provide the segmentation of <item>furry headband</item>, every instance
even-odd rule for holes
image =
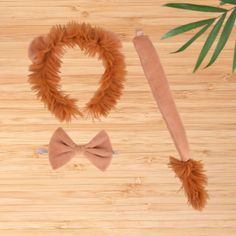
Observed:
[[[70,97],[60,90],[60,79],[59,72],[62,62],[60,59],[65,52],[65,46],[74,48],[77,44],[86,55],[93,56],[97,55],[103,62],[105,70],[100,80],[100,86],[92,98],[86,105],[85,112],[94,118],[98,118],[102,116],[107,116],[109,112],[116,104],[122,93],[123,85],[125,78],[125,65],[124,58],[120,51],[121,44],[118,38],[111,32],[104,30],[101,28],[93,27],[89,24],[80,24],[73,22],[63,26],[54,26],[47,35],[36,37],[29,46],[29,57],[32,62],[29,69],[32,72],[29,76],[29,82],[39,98],[43,101],[49,110],[61,121],[69,121],[78,115],[83,116],[83,112],[79,110],[76,104],[77,100]]]

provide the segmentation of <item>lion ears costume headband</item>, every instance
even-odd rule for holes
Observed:
[[[98,54],[100,59],[102,59],[105,67],[105,71],[100,81],[100,87],[92,98],[87,104],[85,110],[95,118],[102,116],[107,116],[109,112],[114,106],[121,95],[123,87],[125,72],[124,56],[119,51],[121,46],[120,42],[114,34],[99,28],[94,28],[88,24],[69,23],[65,26],[56,26],[51,29],[48,35],[37,37],[31,44],[29,50],[29,56],[32,61],[30,68],[31,73],[29,77],[29,81],[37,95],[47,106],[50,111],[61,121],[69,121],[75,116],[85,114],[76,107],[76,100],[71,98],[60,91],[60,78],[58,74],[61,64],[60,58],[65,51],[64,46],[73,47],[77,45],[87,54],[91,56]],[[207,184],[207,178],[204,172],[202,162],[190,159],[190,154],[188,142],[184,127],[174,102],[168,83],[166,76],[157,53],[149,37],[143,34],[142,30],[138,30],[133,41],[136,50],[139,56],[146,77],[150,86],[153,95],[159,107],[181,159],[180,161],[170,156],[170,161],[169,165],[174,171],[181,181],[189,202],[195,209],[199,210],[203,209],[206,203],[208,196],[207,192],[205,188]],[[73,153],[81,152],[81,147],[77,148],[73,143]],[[71,154],[66,160],[71,158]]]
[[[80,24],[73,22],[63,26],[54,26],[47,35],[37,37],[32,42],[29,48],[29,58],[31,59],[32,63],[29,69],[32,72],[29,76],[29,81],[38,98],[41,99],[50,111],[61,121],[69,121],[78,115],[83,116],[85,112],[93,117],[91,118],[98,118],[102,116],[107,116],[109,112],[116,104],[122,93],[125,74],[125,67],[124,56],[120,53],[121,43],[117,36],[113,33],[97,27],[93,27],[89,24]],[[77,100],[63,93],[60,89],[60,80],[59,71],[62,63],[61,58],[65,51],[65,46],[73,48],[78,45],[86,55],[93,56],[97,55],[103,62],[105,70],[100,80],[100,86],[92,98],[86,105],[84,112],[79,109],[76,104]]]

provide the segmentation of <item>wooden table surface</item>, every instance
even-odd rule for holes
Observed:
[[[192,70],[206,36],[201,38],[182,54],[170,54],[192,36],[192,32],[166,40],[160,40],[161,36],[170,29],[185,23],[207,18],[219,13],[200,13],[164,8],[160,5],[170,1],[147,0],[21,0],[0,0],[0,235],[9,236],[127,236],[236,236],[236,76],[231,74],[232,55],[235,37],[235,30],[217,62],[208,69],[192,74]],[[75,119],[69,124],[58,122],[36,97],[27,81],[28,69],[30,62],[27,56],[27,49],[30,42],[37,35],[47,33],[52,25],[66,23],[71,20],[95,24],[115,32],[121,37],[128,72],[124,93],[115,110],[111,112],[108,118],[93,122],[91,120]],[[209,181],[210,201],[203,212],[195,211],[187,204],[179,182],[167,165],[169,155],[178,156],[164,122],[152,96],[132,43],[135,28],[143,28],[153,41],[159,53],[166,71],[175,100],[187,131],[193,158],[204,161]],[[117,152],[108,171],[102,174],[83,157],[76,158],[68,165],[57,171],[52,171],[48,163],[47,154],[41,155],[35,154],[35,149],[46,146],[54,130],[60,126],[64,127],[75,142],[86,143],[100,130],[105,129],[109,134],[114,148]],[[96,59],[84,56],[79,49],[70,49],[64,57],[61,76],[63,89],[79,100],[78,105],[83,106],[96,90],[99,78],[103,71],[102,63]],[[218,0],[188,0],[188,2],[218,6]]]

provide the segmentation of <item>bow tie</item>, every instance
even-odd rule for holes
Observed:
[[[105,171],[110,164],[113,152],[111,144],[109,138],[107,134],[104,130],[99,132],[90,142],[84,145],[79,145],[75,144],[72,140],[62,128],[58,128],[54,133],[50,141],[48,150],[49,154],[49,160],[51,165],[53,169],[59,168],[67,163],[77,154],[82,154],[89,159],[89,161],[93,163],[99,170]]]

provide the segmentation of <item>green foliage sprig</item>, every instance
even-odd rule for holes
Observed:
[[[221,13],[219,16],[186,24],[173,29],[163,35],[162,38],[163,39],[169,38],[200,27],[202,28],[190,39],[186,43],[173,53],[178,53],[183,51],[187,48],[196,40],[203,34],[212,26],[212,28],[201,50],[194,68],[194,72],[198,70],[206,56],[216,39],[221,29],[222,30],[215,48],[209,62],[204,68],[211,66],[216,60],[220,54],[226,44],[233,29],[236,19],[236,0],[220,0],[220,5],[230,4],[233,5],[231,9],[227,9],[220,7],[216,7],[204,5],[191,4],[187,3],[170,3],[162,5],[168,7],[187,10],[205,12],[217,13]],[[234,51],[233,55],[232,72],[234,72],[236,65],[236,40],[235,42]]]

